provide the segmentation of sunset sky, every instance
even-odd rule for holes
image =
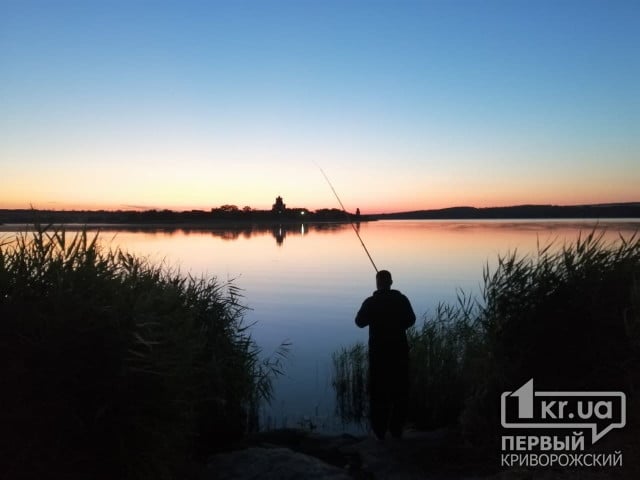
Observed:
[[[350,0],[244,1],[116,1],[0,0],[0,208],[136,208],[207,209],[225,204],[269,209],[276,195],[282,195],[288,206],[314,209],[338,206],[317,165],[325,170],[348,209],[371,213],[466,205],[481,207],[530,203],[571,204],[640,201],[640,1],[520,1],[354,1]]]

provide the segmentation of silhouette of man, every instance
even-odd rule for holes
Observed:
[[[371,427],[378,439],[383,440],[387,430],[396,438],[400,439],[407,412],[409,381],[408,374],[409,352],[405,331],[415,323],[416,318],[408,298],[397,290],[391,290],[392,278],[389,271],[381,270],[376,275],[376,290],[373,295],[365,300],[355,318],[356,325],[361,328],[369,326],[369,386]]]

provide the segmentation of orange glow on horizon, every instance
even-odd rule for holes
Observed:
[[[171,188],[170,184],[160,183],[151,185],[132,183],[120,186],[112,182],[94,185],[82,177],[69,184],[55,184],[47,189],[45,184],[19,182],[10,178],[0,194],[0,209],[83,210],[169,210],[178,211],[201,210],[207,211],[231,203],[241,209],[247,206],[257,210],[270,210],[276,196],[281,195],[288,208],[307,208],[312,211],[327,208],[340,208],[338,201],[322,178],[317,178],[308,184],[293,185],[268,178],[245,185],[240,182],[222,186],[213,185],[208,189],[203,187],[203,182],[190,183],[185,181]],[[549,205],[574,205],[639,202],[634,177],[630,176],[616,183],[615,189],[605,182],[572,183],[561,179],[538,185],[535,179],[524,179],[518,184],[496,181],[493,185],[463,184],[451,189],[449,184],[427,185],[423,188],[415,186],[418,180],[409,180],[404,184],[367,181],[362,185],[351,186],[340,177],[334,185],[348,212],[354,212],[359,208],[362,214],[377,214],[440,209],[463,206],[480,208],[512,206],[528,204]]]

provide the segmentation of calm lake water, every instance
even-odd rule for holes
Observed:
[[[268,356],[284,341],[291,342],[285,375],[277,380],[273,403],[263,411],[264,422],[271,427],[296,426],[302,421],[311,419],[324,431],[341,430],[342,426],[334,417],[334,396],[331,384],[331,354],[341,347],[367,340],[367,330],[355,327],[354,318],[361,303],[375,288],[374,270],[350,225],[300,225],[267,229],[154,232],[111,231],[105,228],[101,235],[102,242],[145,256],[156,262],[163,262],[195,275],[215,276],[221,281],[233,280],[243,291],[245,304],[252,309],[246,313],[246,323],[253,323],[252,336]],[[439,302],[455,302],[459,289],[476,296],[480,293],[483,267],[496,265],[497,256],[516,250],[522,254],[534,254],[538,247],[552,242],[559,247],[591,232],[594,227],[604,231],[608,241],[615,241],[621,233],[628,237],[640,228],[640,220],[592,221],[385,221],[362,223],[358,229],[378,268],[391,270],[395,287],[408,296],[419,319],[433,311]]]

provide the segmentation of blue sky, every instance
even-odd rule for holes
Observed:
[[[529,203],[590,203],[640,200],[640,12],[640,2],[434,1],[157,2],[145,1],[0,1],[0,166],[0,207],[79,208],[121,208],[129,204],[149,208],[208,208],[226,203],[267,208],[278,193],[291,205],[321,208],[335,202],[314,162],[324,167],[347,207],[367,211],[388,211],[466,205],[484,206]]]

